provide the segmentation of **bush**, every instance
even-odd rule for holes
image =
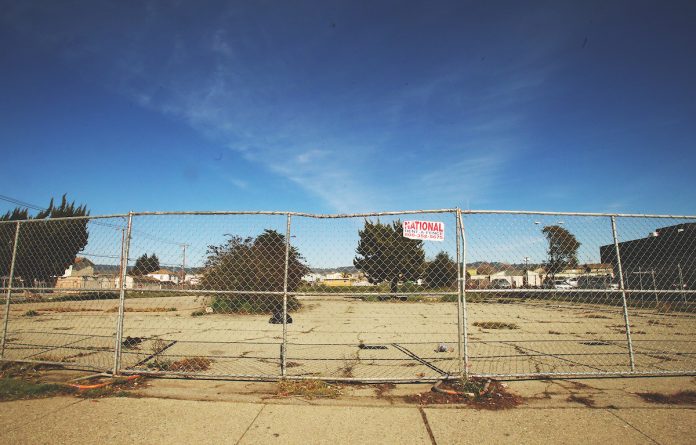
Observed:
[[[119,299],[121,294],[117,291],[90,291],[88,292],[79,292],[79,293],[63,295],[51,297],[48,300],[56,302],[71,301],[85,301],[98,300]]]
[[[262,295],[236,294],[234,295],[217,295],[212,299],[211,307],[215,313],[271,313],[283,310],[283,295]],[[295,296],[287,296],[287,308],[288,312],[297,310],[302,306]]]

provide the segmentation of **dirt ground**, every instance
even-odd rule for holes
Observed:
[[[459,371],[457,303],[429,302],[370,302],[336,296],[332,297],[299,297],[304,307],[292,315],[294,323],[288,324],[287,375],[305,377],[383,379],[436,379]],[[469,372],[479,375],[543,375],[556,373],[595,374],[629,371],[630,361],[622,310],[618,307],[562,302],[528,302],[521,303],[469,303],[468,308],[468,336]],[[192,312],[204,310],[210,304],[205,297],[127,298],[124,324],[122,368],[135,372],[162,371],[208,376],[273,377],[280,373],[282,325],[269,324],[269,314],[241,315],[207,314],[193,317]],[[18,359],[62,362],[78,367],[109,370],[113,367],[118,300],[94,300],[12,304],[5,355],[7,359]],[[693,315],[680,313],[658,313],[653,310],[633,309],[630,314],[636,372],[668,372],[696,370],[696,326]]]

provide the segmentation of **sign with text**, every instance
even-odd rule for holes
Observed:
[[[403,221],[403,236],[410,239],[414,239],[434,241],[444,241],[445,235],[445,228],[443,222],[433,221]]]

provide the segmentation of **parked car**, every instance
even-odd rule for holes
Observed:
[[[553,280],[552,284],[552,288],[558,290],[567,290],[574,289],[572,288],[574,287],[564,280]]]
[[[579,279],[576,277],[572,277],[574,278],[568,278],[564,281],[571,286],[571,287],[576,288],[578,287],[578,283]]]
[[[512,287],[509,281],[505,279],[501,278],[497,278],[497,279],[492,280],[490,287],[494,289],[511,289]]]

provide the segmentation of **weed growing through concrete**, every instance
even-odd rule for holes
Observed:
[[[482,322],[474,322],[473,325],[485,329],[508,329],[510,330],[519,329],[519,325],[512,323],[501,322],[495,321],[484,321]]]
[[[285,380],[278,383],[277,395],[282,396],[298,396],[310,399],[317,398],[338,398],[341,394],[341,388],[337,385],[333,385],[320,380],[292,381]]]
[[[191,358],[185,358],[174,362],[169,366],[168,370],[173,371],[203,371],[208,370],[213,362],[213,360],[203,357],[193,357]]]
[[[5,377],[0,379],[0,401],[5,401],[25,399],[45,397],[49,397],[74,392],[70,389],[62,385],[54,384],[35,383],[16,378]]]

